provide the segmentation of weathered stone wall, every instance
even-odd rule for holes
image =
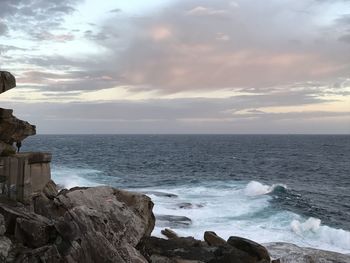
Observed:
[[[47,153],[22,153],[0,158],[0,195],[23,203],[30,203],[34,194],[41,191],[50,180],[51,178],[50,164],[51,158],[51,154]]]

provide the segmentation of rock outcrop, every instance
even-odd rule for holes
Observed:
[[[67,262],[71,263],[78,262],[90,263],[97,262],[144,263],[148,261],[134,248],[139,244],[140,240],[149,237],[154,227],[155,219],[152,212],[153,204],[148,196],[140,194],[119,190],[109,187],[81,188],[74,188],[70,190],[63,190],[57,194],[54,183],[50,182],[41,194],[36,197],[31,207],[17,203],[0,201],[0,213],[3,217],[2,223],[0,230],[6,228],[5,236],[0,237],[0,258],[6,258],[7,262]]]
[[[288,243],[279,242],[275,243],[269,243],[263,244],[268,250],[272,258],[275,258],[274,262],[279,263],[350,263],[350,255],[346,255],[334,252],[326,251],[317,249],[309,248],[304,248]]]
[[[13,146],[13,142],[20,142],[29,136],[36,134],[36,126],[32,125],[25,121],[20,120],[13,116],[13,110],[0,108],[0,155],[9,155],[15,153],[15,149]],[[16,82],[14,76],[9,73],[10,72],[0,71],[0,94],[16,86]]]
[[[181,263],[179,262],[205,263],[270,263],[270,257],[268,251],[261,245],[253,241],[242,238],[235,237],[231,237],[227,242],[215,234],[215,232],[205,232],[205,240],[210,240],[209,242],[205,241],[197,240],[192,237],[177,237],[173,232],[171,238],[167,240],[155,237],[148,237],[142,240],[138,247],[141,252],[150,262],[165,263]]]
[[[13,88],[16,87],[16,81],[14,76],[10,73],[6,71],[0,71],[0,94]]]

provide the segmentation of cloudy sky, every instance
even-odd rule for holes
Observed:
[[[17,88],[0,95],[0,107],[14,109],[16,115],[37,125],[39,133],[345,133],[350,134],[350,0],[236,0],[127,0],[0,0],[0,69],[12,72],[17,77]]]

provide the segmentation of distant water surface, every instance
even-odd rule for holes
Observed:
[[[28,151],[48,151],[53,153],[52,172],[55,181],[67,187],[79,186],[89,186],[103,184],[149,193],[155,204],[154,212],[158,215],[186,216],[191,219],[192,223],[158,220],[154,234],[159,235],[161,228],[170,227],[184,235],[193,235],[201,239],[204,230],[213,230],[226,238],[231,235],[241,235],[261,242],[278,241],[292,242],[304,246],[308,246],[350,253],[350,136],[329,135],[151,135],[38,135],[25,140],[23,150]],[[156,192],[176,194],[178,197],[169,197]]]

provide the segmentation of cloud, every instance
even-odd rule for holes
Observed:
[[[201,16],[224,15],[226,15],[228,12],[225,10],[219,10],[206,7],[200,6],[198,6],[188,11],[187,12],[188,15]]]
[[[8,30],[8,28],[6,24],[4,22],[0,21],[0,36],[3,35],[7,34]]]
[[[116,8],[109,11],[111,13],[119,13],[123,11],[119,8]]]

